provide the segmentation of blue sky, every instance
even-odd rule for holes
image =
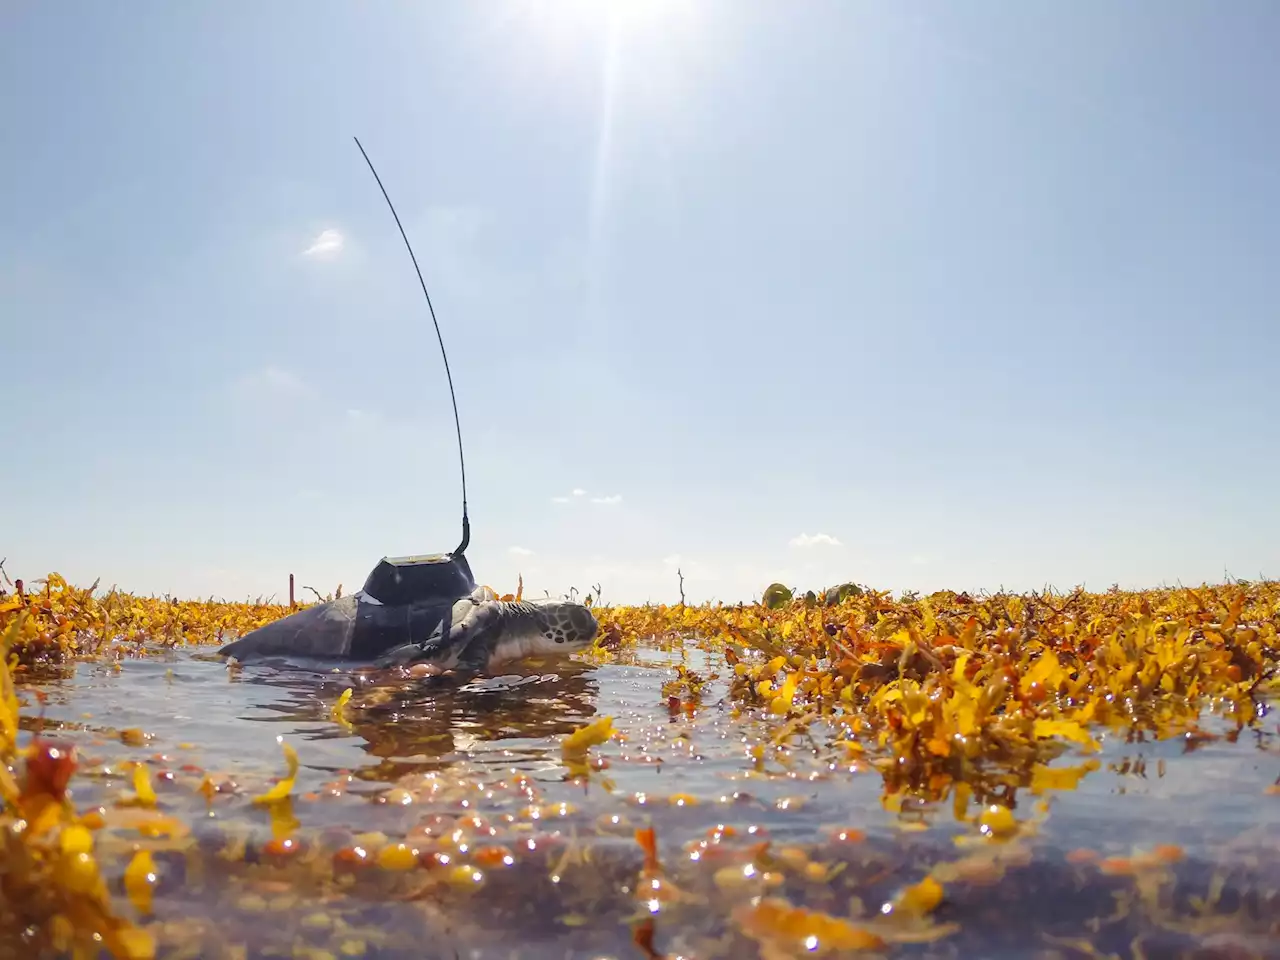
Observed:
[[[749,599],[775,578],[807,588],[847,579],[898,589],[1143,585],[1280,574],[1276,368],[1280,347],[1279,8],[1272,1],[1108,3],[613,2],[106,4],[9,3],[0,12],[0,113],[5,119],[0,227],[1,553],[12,576],[58,572],[149,593],[282,596],[291,570],[302,584],[353,589],[381,555],[450,549],[458,539],[458,481],[444,369],[410,261],[352,136],[368,149],[416,246],[450,351],[470,472],[473,568],[482,582],[556,592],[602,582],[606,601],[674,600],[678,564],[690,599]]]

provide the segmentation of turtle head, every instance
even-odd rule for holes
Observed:
[[[495,637],[491,655],[494,660],[511,660],[529,656],[572,653],[586,649],[594,640],[598,631],[598,623],[590,609],[582,604],[563,600],[547,599],[545,600],[500,602],[503,610],[502,627]]]

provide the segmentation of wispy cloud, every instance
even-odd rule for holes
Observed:
[[[347,424],[358,427],[369,428],[379,425],[382,421],[381,416],[377,413],[358,408],[349,408],[345,410],[344,418]]]
[[[315,390],[298,376],[289,370],[272,364],[268,364],[240,375],[231,385],[232,393],[243,399],[258,402],[268,398],[297,399],[315,397]]]
[[[508,553],[513,556],[520,557],[528,557],[533,556],[534,551],[521,546],[510,546],[508,549]]]
[[[595,497],[591,498],[591,502],[595,504],[610,505],[616,505],[622,501],[622,497],[619,493],[614,495]]]
[[[828,546],[838,547],[842,545],[839,540],[833,536],[823,533],[818,533],[811,535],[802,533],[790,540],[790,545],[794,547],[800,547],[804,548],[822,545],[822,546]]]
[[[580,488],[576,488],[572,491],[573,497],[581,497],[585,495],[586,491]]]
[[[567,496],[555,496],[551,498],[551,502],[559,504],[566,504],[570,502],[571,498]]]
[[[260,370],[258,381],[283,394],[301,394],[310,393],[309,389],[299,376],[285,369],[273,365],[269,365]]]
[[[674,575],[678,569],[691,583],[697,581],[703,582],[720,580],[719,570],[694,558],[680,554],[673,554],[663,558],[662,563],[666,568],[669,575]]]
[[[316,236],[310,245],[303,252],[303,256],[314,257],[324,257],[334,255],[341,251],[344,245],[344,238],[339,230],[331,228],[324,230]]]

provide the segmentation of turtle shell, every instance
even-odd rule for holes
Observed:
[[[243,661],[268,656],[372,661],[397,648],[423,644],[435,635],[448,636],[454,603],[472,604],[470,594],[487,588],[477,589],[464,557],[384,558],[368,580],[379,588],[380,597],[366,590],[301,610],[252,631],[219,649],[218,654]],[[389,603],[383,596],[395,599]]]

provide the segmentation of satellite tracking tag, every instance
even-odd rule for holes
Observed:
[[[365,582],[363,592],[382,604],[391,605],[407,604],[425,601],[454,600],[468,595],[477,588],[466,555],[431,554],[393,558],[384,557],[371,572]]]

